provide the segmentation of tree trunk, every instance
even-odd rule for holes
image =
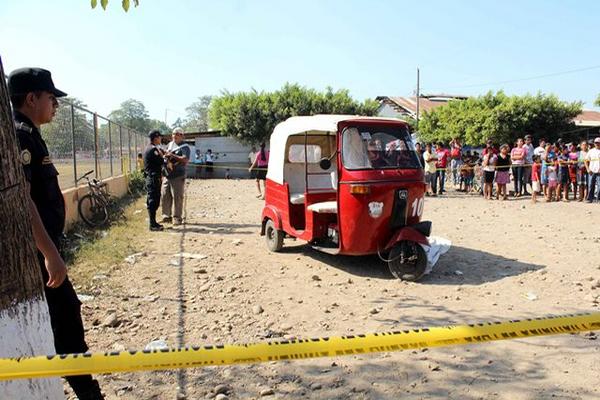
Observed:
[[[42,278],[37,261],[37,251],[34,244],[31,228],[27,188],[19,156],[6,83],[2,63],[0,58],[0,257],[0,339],[0,358],[55,354],[48,310],[44,295]],[[64,398],[61,382],[58,378],[27,380],[0,381],[0,397],[15,399],[57,399]]]

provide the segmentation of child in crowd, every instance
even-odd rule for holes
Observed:
[[[531,174],[532,196],[532,202],[535,203],[537,202],[537,196],[538,192],[541,192],[541,184],[540,179],[541,165],[540,160],[541,162],[540,156],[534,154],[533,158],[533,162],[531,170]]]
[[[567,146],[563,146],[560,150],[558,158],[558,179],[557,198],[557,202],[562,196],[562,201],[568,202],[568,195],[570,182],[569,173],[569,151]]]
[[[546,199],[547,203],[553,201],[555,196],[556,190],[558,186],[558,178],[557,167],[555,158],[554,154],[547,154],[546,159],[546,174],[548,185]],[[558,193],[555,200],[558,201]]]
[[[510,172],[511,158],[509,152],[509,148],[508,144],[503,144],[500,148],[500,152],[497,159],[496,164],[496,178],[497,190],[496,199],[506,200],[507,196],[507,190],[506,186],[510,181]]]
[[[577,165],[579,153],[575,144],[571,143],[568,145],[569,149],[568,157],[569,155],[569,174],[570,188],[573,192],[573,199],[576,200],[578,192],[577,187],[578,186],[577,181]]]
[[[547,143],[545,148],[541,155],[542,164],[541,171],[541,175],[540,179],[542,187],[544,194],[544,196],[548,197],[548,181],[547,177],[548,177],[546,169],[549,163],[548,161],[548,157],[555,157],[554,147],[551,143]]]
[[[473,184],[475,176],[475,169],[477,161],[468,151],[465,160],[465,167],[466,171],[465,182],[465,193],[471,193],[473,189]]]
[[[484,174],[483,195],[486,200],[492,200],[493,186],[495,175],[495,169],[498,157],[493,151],[489,151],[483,156],[482,163],[482,167]]]

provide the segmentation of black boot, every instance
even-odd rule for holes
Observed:
[[[101,391],[97,380],[92,379],[91,375],[85,375],[83,376],[77,376],[67,377],[66,379],[72,388],[76,395],[79,400],[103,400],[105,399]]]
[[[164,229],[163,225],[157,223],[156,218],[156,210],[150,210],[149,208],[148,212],[149,218],[150,224],[149,222],[149,227],[150,231],[161,231]]]

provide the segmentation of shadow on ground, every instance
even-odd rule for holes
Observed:
[[[535,271],[546,267],[541,265],[526,263],[483,251],[457,246],[452,246],[446,254],[442,255],[430,274],[422,278],[419,282],[425,284],[462,285],[460,284],[477,285],[497,281],[508,277],[515,276],[531,271]],[[301,244],[290,246],[286,244],[280,252],[291,254],[300,254],[317,260],[332,267],[357,276],[384,279],[395,279],[388,270],[387,264],[376,255],[370,256],[354,256],[332,255],[320,252],[311,248],[309,245]]]
[[[220,234],[251,235],[249,234],[256,235],[260,230],[260,224],[246,224],[224,223],[204,223],[200,224],[194,223],[186,223],[184,228],[187,233],[212,234]]]

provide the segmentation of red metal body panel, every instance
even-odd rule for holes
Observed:
[[[389,250],[397,243],[404,240],[410,241],[418,243],[425,245],[429,245],[428,239],[422,233],[411,227],[407,226],[395,232],[391,239],[390,239],[385,247],[385,250]]]
[[[341,247],[340,254],[358,255],[373,254],[383,249],[395,232],[391,231],[390,224],[396,189],[402,188],[408,190],[407,225],[418,223],[420,219],[419,215],[412,216],[411,200],[423,198],[424,193],[424,187],[422,183],[418,183],[413,180],[404,182],[390,181],[385,181],[377,183],[369,183],[370,193],[365,195],[350,194],[350,184],[340,182],[339,189],[339,231]],[[382,214],[378,217],[371,216],[369,212],[369,203],[383,203]]]
[[[289,235],[306,241],[310,241],[316,238],[325,236],[327,232],[327,225],[332,222],[337,222],[337,216],[334,214],[322,214],[314,213],[306,208],[309,204],[327,201],[336,201],[336,196],[335,192],[325,191],[317,191],[309,193],[305,193],[305,204],[291,204],[289,200],[289,186],[286,184],[282,185],[267,179],[266,182],[266,189],[265,204],[262,214],[262,219],[263,227],[267,218],[273,220],[276,228],[282,230]]]

